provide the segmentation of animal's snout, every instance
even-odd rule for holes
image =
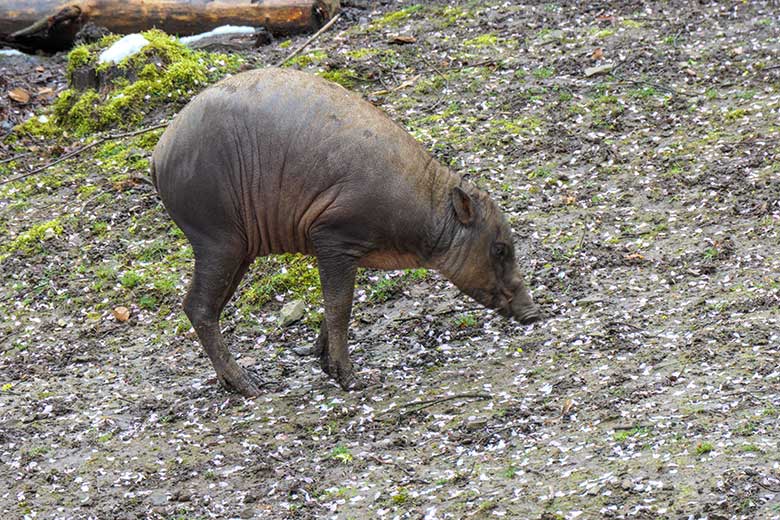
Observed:
[[[526,310],[517,315],[517,320],[521,323],[525,325],[540,321],[542,317],[541,313],[535,305],[531,308]]]
[[[511,301],[511,306],[512,314],[516,320],[523,324],[529,324],[540,320],[542,316],[538,306],[534,303],[530,294],[525,286],[521,283],[518,287]]]

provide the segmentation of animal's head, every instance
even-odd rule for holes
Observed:
[[[514,318],[524,324],[538,321],[542,316],[524,283],[523,278],[517,266],[511,231],[505,217],[495,203],[485,194],[476,190],[469,192],[459,186],[451,190],[451,199],[454,237],[442,268],[443,273],[463,292],[487,307],[499,310],[503,315]]]

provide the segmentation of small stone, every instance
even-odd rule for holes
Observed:
[[[603,65],[586,68],[584,72],[585,77],[590,77],[596,75],[605,74],[611,71],[615,67],[611,64],[605,64]]]
[[[241,367],[248,368],[254,366],[258,363],[257,362],[256,358],[250,356],[246,356],[238,359],[237,362]]]
[[[292,348],[292,351],[297,355],[303,357],[308,356],[313,354],[314,350],[314,346],[310,345],[300,346]]]
[[[191,496],[185,492],[184,492],[180,490],[176,490],[172,495],[171,499],[174,501],[181,502],[187,502],[191,500]]]
[[[602,296],[593,294],[595,295],[590,295],[577,301],[577,305],[582,306],[586,306],[600,303],[604,302],[604,298]]]
[[[112,314],[117,321],[122,322],[127,322],[130,317],[130,311],[127,307],[123,306],[118,306],[112,310]]]
[[[285,327],[299,320],[303,317],[305,309],[305,303],[301,300],[294,300],[285,305],[280,312],[279,321],[281,326]]]
[[[465,427],[468,431],[472,432],[477,431],[484,429],[487,425],[487,420],[482,418],[478,418],[470,421],[466,423]]]
[[[149,494],[149,499],[150,503],[154,506],[162,506],[168,504],[168,498],[165,492],[157,491],[159,492],[153,492],[150,496]]]

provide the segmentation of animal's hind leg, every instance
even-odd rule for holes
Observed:
[[[320,350],[319,354],[322,369],[333,378],[346,390],[357,390],[365,387],[365,382],[356,376],[350,358],[347,344],[348,326],[350,318],[357,263],[352,257],[332,253],[324,248],[318,248],[318,266],[322,287],[325,310],[325,327],[321,331],[315,348]]]
[[[226,247],[224,243],[216,245],[195,247],[195,270],[189,291],[184,301],[184,309],[213,365],[220,383],[226,388],[246,396],[259,395],[262,384],[254,375],[238,365],[225,344],[219,325],[219,319],[221,312],[236,289],[251,262],[245,255],[245,249]]]

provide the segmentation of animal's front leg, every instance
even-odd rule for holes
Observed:
[[[322,369],[337,381],[344,390],[357,390],[365,387],[365,383],[356,376],[349,355],[347,341],[357,264],[354,258],[341,254],[331,254],[327,251],[318,252],[318,266],[322,287],[325,311],[325,332],[319,338],[318,344],[322,349],[320,356]]]

